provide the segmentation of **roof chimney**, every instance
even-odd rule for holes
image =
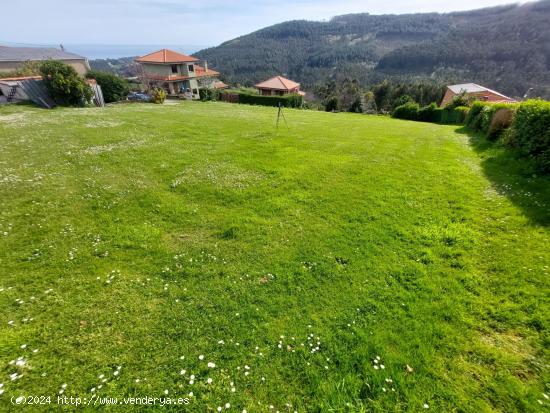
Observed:
[[[208,63],[205,59],[204,64],[204,66],[206,74],[208,74]]]

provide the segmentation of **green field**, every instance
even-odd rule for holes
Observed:
[[[40,110],[27,106],[0,106],[0,393],[0,411],[17,411],[10,401],[11,396],[52,396],[52,405],[26,406],[22,411],[55,411],[55,396],[100,397],[189,397],[186,407],[94,407],[100,411],[137,411],[248,412],[537,412],[550,410],[549,266],[550,262],[550,179],[537,175],[507,152],[468,135],[461,127],[399,121],[385,117],[286,110],[287,127],[274,128],[276,109],[218,103],[191,102],[167,105],[119,105],[105,108]]]

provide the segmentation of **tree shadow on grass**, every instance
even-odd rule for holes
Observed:
[[[500,194],[505,196],[515,205],[520,208],[534,225],[545,226],[550,226],[550,176],[541,174],[532,161],[520,157],[516,151],[508,149],[477,134],[473,133],[464,127],[460,127],[455,132],[467,135],[472,146],[482,159],[481,165],[485,175],[492,183],[495,190]]]

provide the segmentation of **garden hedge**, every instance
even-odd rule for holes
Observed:
[[[392,114],[392,117],[400,119],[411,120],[419,120],[419,114],[420,108],[418,104],[412,102],[408,102],[395,108]]]
[[[280,104],[285,107],[289,107],[296,108],[302,107],[303,103],[303,97],[298,94],[293,94],[281,96],[264,96],[256,94],[241,92],[226,92],[238,96],[238,103],[247,104],[267,106],[273,106],[277,107]]]
[[[396,107],[392,114],[394,118],[410,120],[415,120],[425,122],[453,124],[462,124],[466,118],[469,108],[460,106],[448,109],[449,108],[438,108],[435,102],[429,105],[421,108],[418,104],[409,102],[403,105]]]
[[[506,143],[518,149],[520,153],[534,160],[539,166],[543,172],[550,173],[550,102],[539,100],[529,100],[518,105],[511,126],[507,135]]]
[[[466,126],[473,131],[478,132],[491,139],[497,138],[503,131],[511,126],[513,120],[514,114],[518,107],[518,104],[502,103],[490,103],[478,101],[473,103],[466,119]]]

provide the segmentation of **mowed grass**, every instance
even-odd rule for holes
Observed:
[[[121,105],[98,109],[58,109],[51,111],[19,106],[0,107],[0,384],[0,411],[14,411],[9,398],[24,395],[99,397],[189,397],[188,406],[135,407],[124,410],[212,412],[216,411],[281,412],[538,412],[550,409],[549,347],[550,179],[534,175],[500,149],[485,147],[456,127],[400,121],[382,117],[285,110],[288,125],[275,129],[276,109],[218,103],[191,102],[172,105]],[[51,406],[25,406],[25,411],[56,410]],[[121,407],[95,406],[94,411],[120,411]]]

